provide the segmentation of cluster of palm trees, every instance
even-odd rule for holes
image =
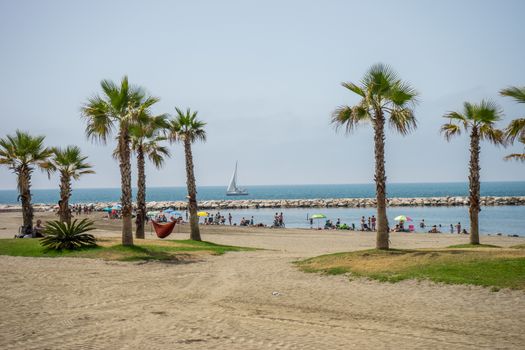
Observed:
[[[146,214],[146,186],[145,163],[147,157],[158,169],[170,155],[168,147],[162,141],[179,142],[184,144],[191,229],[190,239],[201,240],[198,223],[196,189],[191,146],[194,141],[206,141],[205,123],[197,119],[197,112],[176,108],[176,114],[171,120],[168,114],[154,115],[150,108],[160,100],[148,95],[143,88],[130,85],[127,77],[123,77],[119,85],[105,79],[101,83],[102,94],[89,98],[81,108],[82,118],[86,120],[86,134],[89,139],[105,144],[116,133],[117,146],[112,155],[119,161],[121,180],[122,230],[122,245],[133,245],[132,216],[131,157],[135,153],[137,160],[137,185],[136,238],[145,238],[144,230]],[[63,149],[58,147],[50,148],[44,146],[44,136],[33,136],[28,133],[17,130],[15,135],[8,135],[0,140],[0,164],[6,165],[17,175],[19,196],[22,203],[23,221],[24,228],[33,228],[33,208],[31,202],[31,175],[36,167],[50,174],[56,172],[60,174],[60,189],[59,216],[61,222],[71,224],[71,213],[69,205],[72,190],[71,182],[86,174],[95,173],[77,146],[69,146]]]
[[[71,195],[71,182],[78,179],[81,175],[93,173],[92,166],[86,162],[87,157],[83,156],[79,148],[75,146],[69,146],[65,148],[44,146],[45,136],[33,136],[26,132],[18,130],[13,134],[0,139],[0,165],[5,165],[17,175],[17,186],[19,193],[19,199],[22,203],[23,225],[24,229],[33,229],[33,209],[31,201],[31,177],[36,167],[47,172],[49,176],[55,172],[60,174],[60,196],[59,215],[61,221],[71,223],[71,213],[69,207],[69,199]]]
[[[121,180],[122,230],[122,245],[133,245],[132,220],[131,163],[131,153],[135,154],[137,158],[138,175],[137,186],[136,238],[144,238],[144,226],[146,215],[146,186],[145,163],[146,156],[157,167],[162,166],[165,158],[171,156],[168,148],[162,145],[161,141],[182,142],[185,148],[189,207],[191,227],[191,240],[201,240],[198,222],[197,211],[196,188],[191,147],[193,142],[206,140],[205,123],[197,119],[197,112],[193,112],[189,109],[184,112],[176,107],[176,116],[170,120],[168,114],[153,115],[151,108],[160,99],[148,95],[143,88],[130,85],[127,77],[123,77],[119,86],[110,80],[102,80],[101,85],[103,94],[92,97],[81,108],[82,117],[87,121],[86,134],[90,139],[104,143],[116,132],[117,147],[112,154],[119,160]]]
[[[406,82],[402,81],[389,65],[375,64],[367,71],[359,84],[342,82],[343,86],[360,97],[359,103],[352,106],[340,106],[332,114],[332,122],[336,128],[344,127],[347,133],[354,131],[357,126],[364,123],[371,123],[374,131],[375,173],[377,208],[377,226],[376,249],[389,249],[389,228],[386,212],[387,199],[385,164],[385,123],[404,136],[417,127],[417,121],[414,115],[414,108],[417,102],[418,92]],[[463,132],[470,133],[469,193],[470,239],[471,244],[479,244],[480,179],[480,166],[479,161],[480,141],[485,140],[497,145],[508,145],[517,140],[525,145],[525,118],[514,119],[504,130],[496,128],[495,123],[501,119],[503,112],[497,104],[490,100],[484,100],[479,103],[465,102],[462,112],[449,112],[444,115],[449,121],[440,128],[447,141]],[[500,91],[501,95],[514,98],[518,103],[525,103],[525,87],[511,87]],[[525,161],[525,150],[523,154],[510,154],[505,159],[514,159]]]
[[[205,123],[197,119],[197,112],[176,108],[176,115],[172,118],[167,114],[154,115],[150,109],[160,100],[147,94],[143,88],[129,84],[128,78],[124,76],[119,85],[107,79],[101,82],[102,94],[89,98],[81,108],[81,114],[86,122],[86,134],[89,139],[106,144],[109,138],[116,134],[117,146],[113,153],[119,163],[121,179],[122,231],[122,245],[133,245],[132,218],[131,155],[137,155],[137,183],[136,238],[144,238],[144,226],[146,215],[146,186],[145,163],[147,157],[158,169],[170,155],[168,147],[163,145],[163,141],[178,142],[184,145],[191,230],[191,240],[201,240],[198,223],[196,190],[191,143],[206,140]],[[371,123],[374,130],[376,195],[377,199],[377,231],[376,248],[389,249],[389,227],[386,213],[387,199],[385,161],[385,124],[389,125],[403,136],[416,129],[417,123],[414,113],[418,92],[407,83],[401,80],[389,66],[382,64],[375,64],[367,71],[360,84],[346,83],[341,84],[361,98],[355,106],[341,106],[332,113],[332,121],[337,128],[344,127],[348,134],[362,123]],[[9,167],[18,177],[17,185],[22,206],[24,227],[33,227],[33,209],[31,203],[31,175],[36,167],[50,174],[56,172],[60,174],[60,192],[59,215],[62,222],[71,223],[69,204],[72,180],[77,180],[81,175],[95,173],[77,146],[45,148],[43,136],[34,136],[18,130],[15,134],[0,139],[0,164]],[[464,132],[470,133],[469,189],[470,193],[470,240],[472,244],[479,244],[478,214],[480,210],[480,141],[486,140],[496,145],[505,145],[518,141],[525,145],[525,118],[515,119],[503,130],[496,128],[495,123],[502,118],[502,110],[497,104],[489,100],[484,100],[477,104],[465,102],[462,112],[448,112],[443,116],[449,120],[440,128],[447,140]],[[525,103],[525,87],[511,87],[500,91],[501,95],[511,97],[520,103]],[[508,155],[505,159],[514,159],[525,161],[525,153]]]

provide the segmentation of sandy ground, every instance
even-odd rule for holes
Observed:
[[[0,257],[0,349],[11,349],[287,349],[420,348],[476,349],[483,348],[524,348],[525,292],[505,290],[493,292],[486,288],[470,286],[456,286],[410,281],[392,284],[361,279],[350,281],[344,276],[327,276],[301,273],[291,264],[294,260],[326,253],[371,248],[374,244],[374,234],[366,233],[203,227],[203,239],[217,243],[266,248],[260,251],[230,253],[220,256],[206,256],[195,262],[183,264],[106,262],[97,260]],[[417,234],[395,234],[391,240],[394,247],[441,247],[467,242],[465,236]],[[19,214],[0,214],[0,237],[11,237],[18,224]],[[524,243],[525,238],[483,237],[483,242],[506,246]],[[118,223],[99,221],[99,235],[117,235]],[[188,238],[187,227],[182,227],[182,232],[174,234],[175,239]]]

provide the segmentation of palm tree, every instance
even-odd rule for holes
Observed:
[[[50,149],[43,146],[44,136],[33,136],[26,132],[17,130],[15,135],[8,135],[4,138],[0,138],[0,164],[5,165],[17,175],[17,186],[22,204],[23,224],[24,228],[33,228],[33,208],[31,202],[31,177],[35,166],[42,169],[51,153]]]
[[[197,119],[197,112],[191,112],[189,108],[184,112],[176,107],[177,116],[169,122],[169,137],[171,142],[181,142],[184,144],[186,168],[188,196],[191,232],[190,237],[193,240],[201,241],[197,212],[198,211],[196,195],[197,195],[191,146],[195,141],[206,141],[206,133],[204,129],[205,123]]]
[[[142,88],[130,86],[126,75],[121,81],[120,86],[109,80],[100,81],[104,96],[97,95],[89,99],[81,108],[83,118],[87,120],[86,133],[88,138],[106,143],[109,136],[117,129],[118,133],[118,154],[121,179],[121,199],[123,223],[122,230],[122,245],[133,245],[132,222],[131,160],[130,137],[130,127],[136,120],[138,116],[157,102],[157,98],[147,96]]]
[[[377,206],[377,226],[376,249],[389,249],[389,230],[386,212],[386,194],[385,153],[385,125],[387,121],[391,127],[402,135],[406,135],[417,126],[413,108],[416,102],[417,92],[408,84],[400,80],[396,73],[388,66],[383,64],[374,64],[366,73],[359,85],[352,83],[343,82],[342,86],[359,96],[361,100],[354,106],[340,106],[332,114],[332,123],[338,128],[344,126],[347,133],[354,131],[358,125],[370,122],[374,130],[375,154],[375,175]]]
[[[144,239],[145,235],[144,231],[146,212],[146,186],[145,163],[146,156],[155,166],[158,170],[163,165],[165,157],[170,157],[170,153],[167,147],[158,144],[167,139],[161,133],[168,125],[166,119],[167,115],[154,116],[150,116],[145,112],[134,125],[130,127],[131,147],[137,156],[137,168],[138,172],[137,189],[136,238]]]
[[[504,136],[503,132],[495,127],[495,123],[502,118],[502,111],[497,104],[489,100],[483,100],[478,104],[465,102],[464,107],[462,112],[450,112],[442,116],[450,120],[441,127],[441,131],[448,142],[454,136],[460,135],[462,131],[466,132],[470,132],[470,152],[469,175],[469,197],[470,205],[469,209],[470,223],[470,243],[475,245],[479,244],[479,221],[478,217],[480,209],[480,167],[479,163],[480,147],[480,141],[486,140],[496,145],[502,145],[504,142]]]
[[[509,124],[505,130],[505,135],[507,139],[512,144],[516,139],[525,146],[525,117],[523,118],[519,118],[514,120]],[[525,103],[525,87],[510,87],[500,91],[500,95],[511,97],[515,99],[519,103]],[[522,153],[516,153],[508,155],[503,159],[508,160],[514,159],[519,160],[525,163],[525,151]]]
[[[71,184],[72,180],[78,180],[82,175],[95,173],[92,169],[92,165],[86,162],[87,156],[83,156],[79,147],[75,146],[69,146],[64,149],[57,147],[52,149],[53,155],[45,166],[49,173],[52,172],[60,172],[60,192],[59,215],[60,221],[69,224],[71,223],[71,211],[69,207],[69,201],[72,191]]]

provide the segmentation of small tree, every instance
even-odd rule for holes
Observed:
[[[371,123],[374,131],[375,173],[374,179],[376,184],[377,215],[376,249],[389,249],[389,230],[386,211],[386,199],[387,195],[386,186],[385,155],[385,123],[389,123],[391,127],[402,135],[406,135],[417,126],[413,108],[416,102],[417,92],[407,83],[402,81],[389,66],[382,64],[376,64],[371,67],[362,79],[360,85],[352,83],[342,83],[343,86],[360,97],[360,101],[355,106],[341,106],[332,113],[332,122],[337,128],[344,127],[347,133],[353,132],[359,124]]]
[[[95,173],[92,169],[92,165],[86,162],[87,156],[83,156],[79,147],[75,146],[69,146],[64,149],[58,147],[52,148],[53,155],[45,166],[49,172],[58,172],[60,175],[60,194],[59,217],[61,222],[71,223],[71,211],[69,207],[69,201],[72,191],[71,180],[78,180],[82,175]]]
[[[0,138],[0,165],[5,165],[17,175],[17,187],[22,204],[23,226],[32,229],[33,225],[33,209],[31,201],[31,177],[35,167],[43,169],[48,159],[52,152],[49,148],[44,147],[43,143],[45,136],[33,136],[26,132],[17,130],[15,135],[8,135],[4,138]]]
[[[442,116],[450,121],[441,127],[441,131],[448,142],[454,136],[460,135],[462,131],[470,132],[470,152],[469,175],[469,197],[470,205],[469,209],[470,223],[470,244],[479,244],[479,222],[480,202],[480,164],[479,166],[480,144],[480,140],[486,140],[496,145],[500,145],[504,143],[504,136],[503,132],[495,127],[495,122],[501,119],[502,112],[498,105],[491,101],[484,100],[477,104],[466,102],[464,104],[463,112],[450,112]]]
[[[177,115],[169,123],[169,137],[172,142],[180,142],[184,145],[186,168],[189,209],[190,215],[190,224],[191,230],[190,239],[200,241],[201,239],[198,221],[199,219],[197,215],[198,208],[196,194],[197,196],[196,183],[194,173],[193,158],[191,144],[197,141],[206,141],[205,123],[197,119],[197,112],[191,112],[189,108],[184,112],[178,108],[176,108]]]

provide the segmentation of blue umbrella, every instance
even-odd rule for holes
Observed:
[[[113,209],[110,207],[106,207],[102,209],[104,210],[102,211],[107,212],[109,212]]]

